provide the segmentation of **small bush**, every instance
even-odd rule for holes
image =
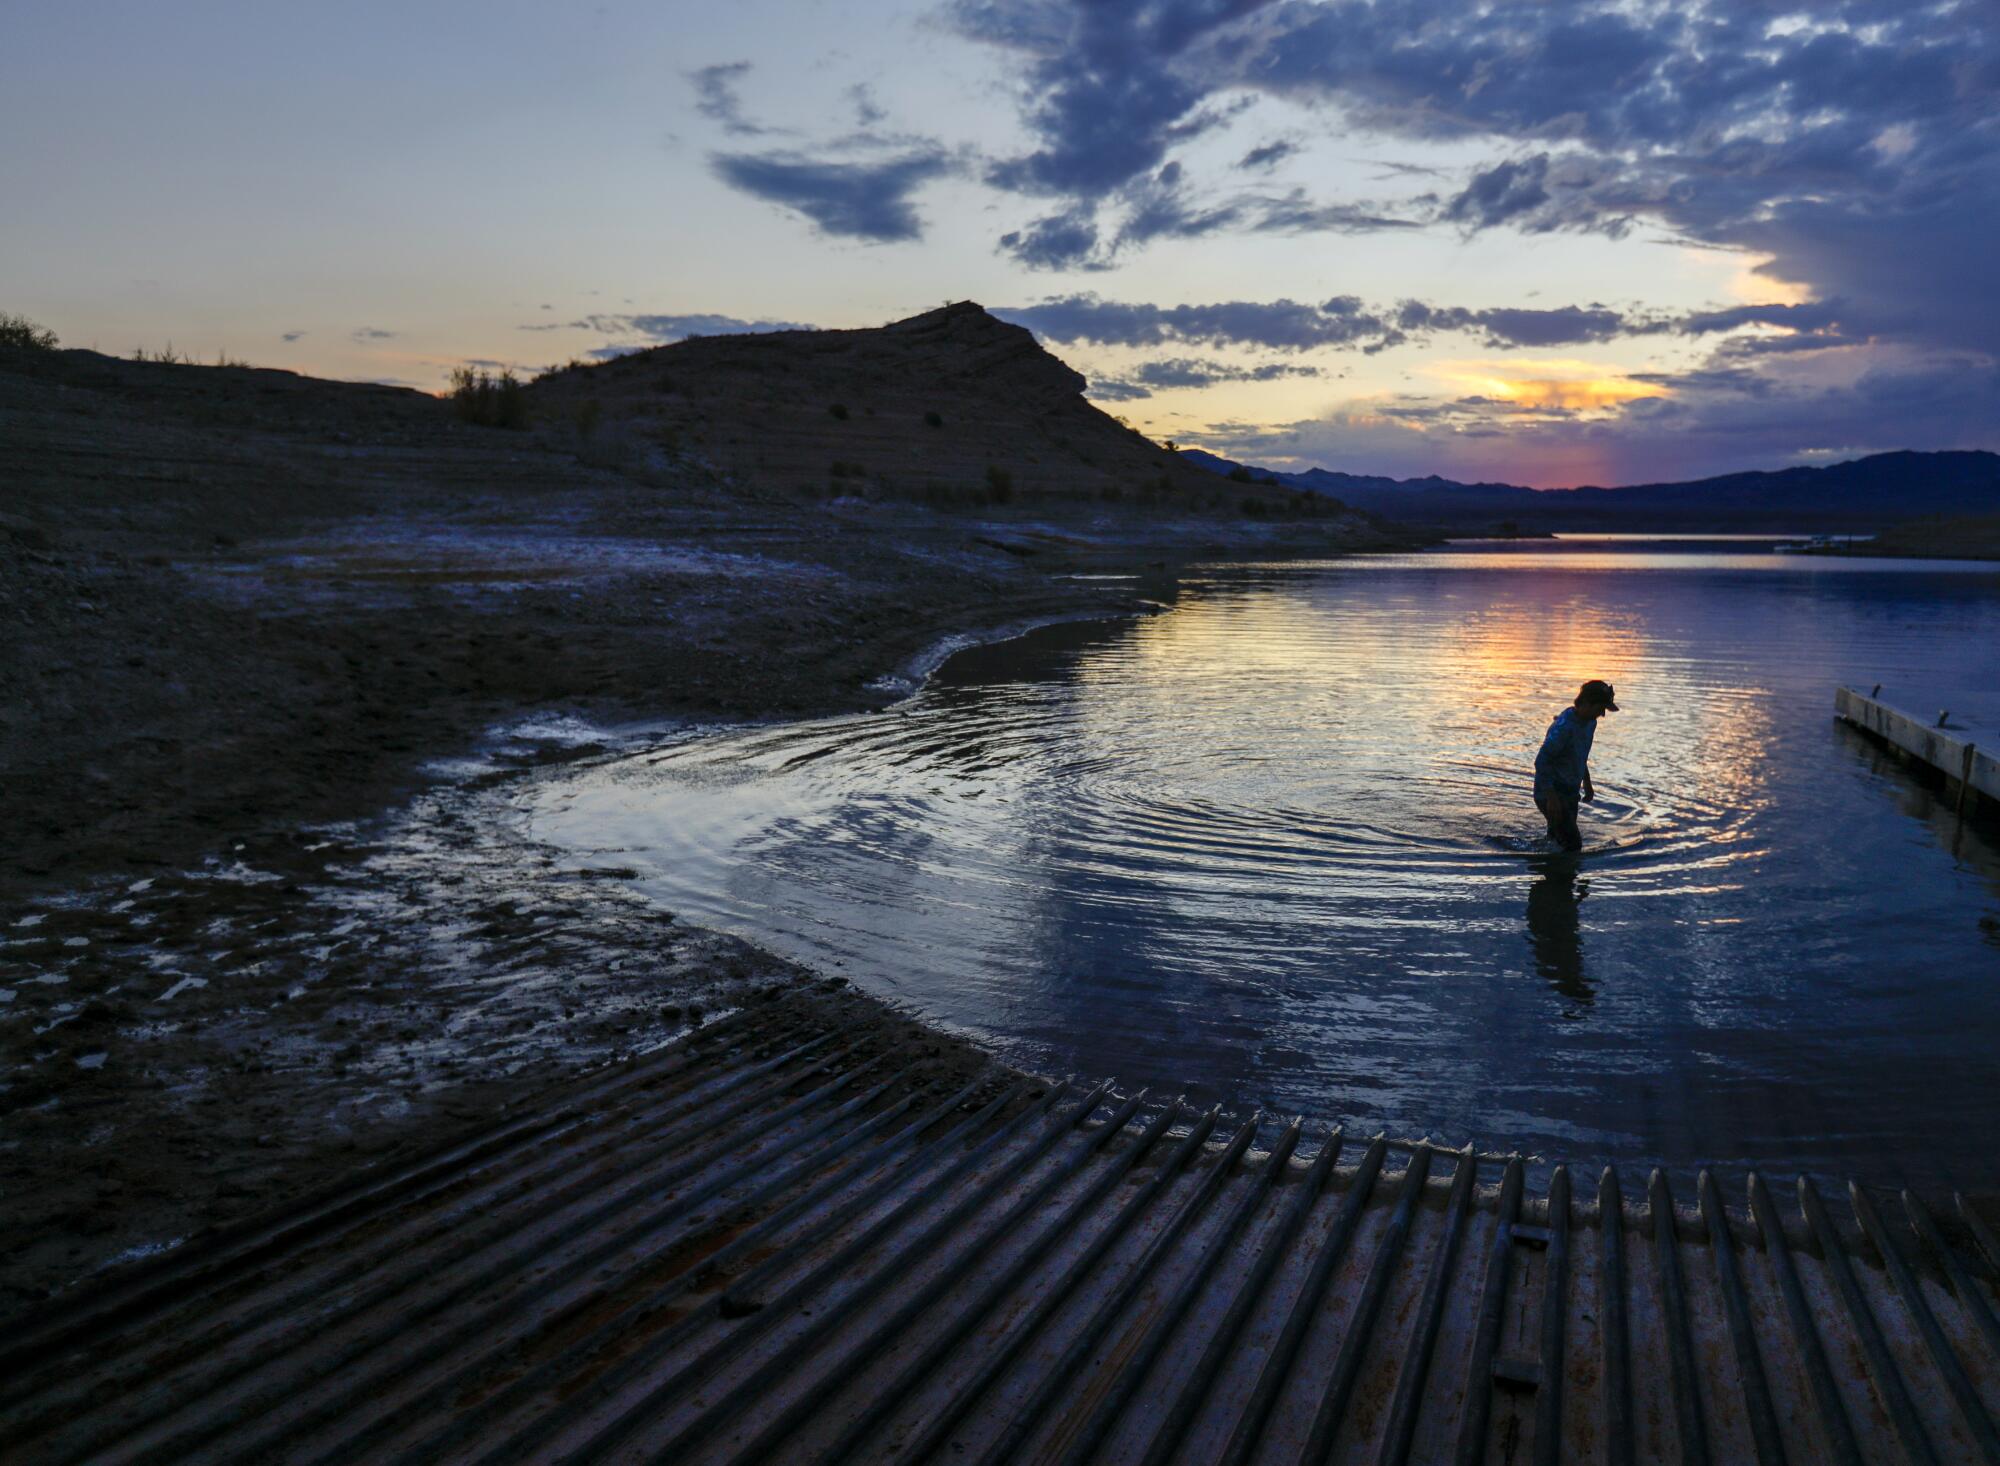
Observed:
[[[1013,493],[1013,477],[1009,470],[997,464],[991,464],[987,467],[985,478],[988,500],[996,504],[1004,504],[1011,501]]]
[[[1122,501],[1124,497],[1124,488],[1115,482],[1104,486],[1100,491],[1100,499],[1105,502],[1112,503],[1117,503]]]
[[[1247,517],[1263,517],[1267,511],[1267,507],[1264,501],[1253,496],[1246,495],[1240,501],[1240,511]]]
[[[59,343],[55,333],[18,314],[0,312],[0,348],[27,349],[45,351],[54,349]]]
[[[1227,478],[1233,482],[1247,484],[1253,482],[1253,476],[1251,472],[1246,466],[1238,465],[1228,473]]]
[[[150,352],[144,347],[135,348],[132,360],[144,363],[174,365],[195,365],[194,359],[191,354],[179,352],[169,342],[164,348]]]
[[[459,419],[470,424],[508,429],[519,429],[527,426],[527,405],[522,385],[511,369],[503,368],[497,375],[462,365],[452,371],[450,398]]]
[[[844,421],[848,420],[850,416],[849,410],[845,404],[835,403],[829,406],[828,410],[831,416],[837,420]]]
[[[580,437],[587,439],[593,435],[601,419],[602,413],[601,403],[595,397],[585,400],[576,407],[574,414],[575,429]]]
[[[942,428],[944,421],[942,417],[937,411],[925,411],[923,421],[932,428]]]
[[[865,470],[862,464],[835,459],[830,465],[829,474],[832,479],[853,478],[865,477]]]

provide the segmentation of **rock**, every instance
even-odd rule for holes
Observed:
[[[53,547],[54,539],[45,529],[18,515],[0,512],[0,536],[30,550],[46,550]]]

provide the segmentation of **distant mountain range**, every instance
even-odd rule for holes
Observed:
[[[1985,451],[1887,452],[1827,466],[1740,473],[1687,482],[1544,490],[1503,483],[1462,483],[1434,476],[1407,480],[1355,475],[1318,468],[1295,474],[1238,463],[1198,449],[1183,449],[1181,457],[1218,474],[1259,484],[1268,480],[1338,498],[1350,506],[1404,522],[1460,530],[1492,531],[1510,525],[1524,532],[1575,531],[1870,532],[1919,517],[2000,514],[2000,454]]]

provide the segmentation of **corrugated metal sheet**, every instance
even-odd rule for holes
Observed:
[[[1523,1162],[1222,1114],[1097,1086],[1019,1081],[958,1087],[811,1025],[774,1033],[744,1020],[585,1086],[486,1135],[76,1296],[0,1347],[0,1451],[9,1461],[1199,1461],[2000,1461],[2000,1328],[1994,1314],[1995,1240],[1977,1219],[1851,1191],[1847,1232],[1809,1184],[1791,1206],[1756,1178],[1734,1199],[1704,1176],[1688,1196],[1552,1168],[1532,1188]]]

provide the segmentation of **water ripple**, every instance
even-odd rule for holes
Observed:
[[[1682,1163],[1766,1158],[1900,1175],[1938,1126],[1989,1127],[2000,1018],[2000,948],[1977,925],[2000,891],[2000,862],[1977,840],[1954,859],[1929,796],[1828,718],[1836,682],[1900,679],[1926,701],[2000,686],[2000,576],[1864,566],[1846,575],[1757,555],[1668,556],[1439,554],[1311,567],[1221,568],[1185,583],[1171,611],[1131,625],[1066,626],[957,657],[916,699],[883,713],[743,731],[552,777],[535,794],[536,833],[594,860],[635,866],[659,900],[915,1003],[1035,1063],[1179,1085],[1461,1140],[1478,1136]],[[1581,860],[1554,852],[1527,797],[1532,755],[1547,720],[1586,674],[1614,679],[1626,709],[1600,726]]]

